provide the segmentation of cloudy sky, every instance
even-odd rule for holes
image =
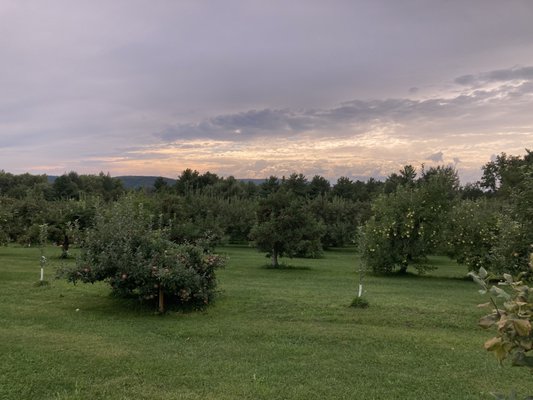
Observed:
[[[285,1],[223,0],[44,0],[0,0],[0,168],[6,171],[57,174],[65,172],[158,175],[176,177],[185,167],[248,178],[301,172],[310,177],[318,173],[332,180],[341,177],[383,177],[405,165],[455,164],[464,182],[478,179],[482,165],[501,152],[520,155],[533,146],[533,1],[501,0],[371,0]]]

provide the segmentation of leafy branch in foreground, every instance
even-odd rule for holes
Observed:
[[[528,367],[533,373],[533,334],[532,330],[533,312],[533,290],[522,280],[526,274],[519,274],[516,280],[509,274],[503,274],[504,280],[495,285],[491,284],[492,277],[484,268],[480,268],[478,273],[472,272],[468,273],[481,287],[480,294],[488,294],[490,302],[480,305],[480,307],[488,307],[492,309],[491,313],[481,318],[478,324],[485,329],[496,329],[496,336],[486,341],[484,345],[485,349],[492,352],[501,363],[506,359],[510,358],[513,366]],[[533,255],[531,253],[529,266],[533,272]],[[501,287],[507,287],[506,291]]]

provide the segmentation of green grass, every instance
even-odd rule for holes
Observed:
[[[351,250],[330,251],[320,260],[284,260],[296,268],[274,270],[261,267],[269,260],[250,248],[235,246],[220,249],[231,258],[227,269],[219,271],[220,295],[216,303],[204,312],[156,315],[145,308],[112,298],[105,284],[75,286],[52,279],[49,287],[34,287],[39,275],[39,253],[37,249],[0,248],[0,399],[491,399],[490,391],[510,393],[514,388],[520,395],[533,394],[533,378],[527,370],[508,366],[500,367],[492,355],[483,350],[482,344],[491,334],[477,328],[477,320],[484,313],[475,306],[483,300],[473,283],[464,279],[465,269],[443,258],[435,258],[431,261],[440,268],[427,276],[367,277],[365,297],[371,302],[368,309],[348,307],[356,294],[358,260]],[[59,255],[60,250],[49,248],[46,255]],[[47,266],[47,278],[52,278],[54,267]],[[61,262],[51,257],[56,266]]]

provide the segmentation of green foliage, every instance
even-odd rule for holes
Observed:
[[[0,197],[0,246],[7,245],[10,241],[10,237],[9,233],[10,227],[10,223],[12,219],[11,208],[11,204],[12,200],[4,197]]]
[[[209,171],[204,174],[200,174],[197,170],[186,169],[182,173],[178,178],[175,184],[175,189],[179,194],[183,195],[187,195],[200,192],[201,191],[208,187],[213,186],[222,180],[217,175],[210,172]]]
[[[355,243],[359,227],[361,223],[369,212],[369,204],[350,201],[339,197],[334,197],[330,199],[320,196],[310,201],[309,206],[311,211],[317,220],[319,220],[323,223],[325,230],[324,234],[321,240],[324,248],[339,247]]]
[[[526,149],[526,153],[523,157],[517,156],[510,156],[504,153],[499,154],[494,160],[487,163],[483,168],[483,174],[480,185],[492,193],[503,198],[509,197],[514,188],[520,185],[524,178],[524,169],[533,167],[533,154],[530,150]]]
[[[38,224],[31,224],[18,238],[18,243],[21,245],[28,246],[35,245],[39,244],[39,239],[40,225]]]
[[[278,257],[288,256],[292,257],[296,256],[316,258],[322,254],[322,249],[320,240],[324,230],[323,225],[313,217],[306,202],[302,199],[297,197],[291,192],[281,190],[270,194],[267,198],[260,200],[257,213],[257,222],[252,229],[250,236],[259,250],[267,252],[271,258],[273,266],[279,266]]]
[[[511,273],[518,274],[525,271],[533,242],[533,156],[530,151],[522,158],[503,154],[485,166],[482,185],[494,195],[489,199],[483,199],[475,202],[463,201],[452,211],[447,236],[451,255],[472,268],[483,267],[495,274]]]
[[[0,230],[0,246],[4,246],[8,244],[9,242],[9,237],[5,231],[1,229]]]
[[[483,268],[491,270],[494,263],[492,255],[492,250],[497,242],[502,223],[499,210],[493,203],[486,199],[482,199],[477,201],[464,200],[454,205],[449,215],[448,222],[445,226],[445,234],[448,254],[459,262],[467,266],[469,270]]]
[[[396,192],[379,197],[373,204],[373,216],[364,227],[362,233],[360,247],[362,259],[375,273],[389,273],[398,268],[405,273],[409,264],[422,264],[430,250],[427,238],[429,230],[425,220],[420,190],[400,187]],[[434,231],[430,231],[429,235],[434,235]]]
[[[363,260],[375,273],[390,273],[397,269],[404,273],[409,265],[413,265],[420,273],[428,270],[426,259],[427,255],[442,247],[444,229],[443,225],[447,222],[448,214],[455,201],[458,187],[458,180],[456,172],[451,168],[445,168],[437,167],[422,171],[422,175],[415,185],[410,179],[406,185],[399,185],[393,193],[381,195],[372,203],[372,211],[373,215],[363,228],[360,243],[360,248]],[[414,178],[414,173],[407,166],[403,173]]]
[[[495,254],[498,258],[498,265],[502,266],[506,264],[510,266],[513,271],[526,271],[525,267],[529,261],[528,259],[533,243],[533,154],[528,151],[528,155],[524,157],[523,165],[520,169],[519,182],[510,190],[510,196],[507,204],[504,208],[504,216],[509,220],[500,227],[501,237],[494,251]]]
[[[398,186],[409,186],[411,187],[415,185],[415,179],[417,175],[416,169],[411,165],[406,165],[398,173],[394,173],[388,176],[384,184],[384,193],[391,193],[397,190]]]
[[[218,218],[212,214],[210,214],[202,217],[199,215],[182,221],[176,220],[172,220],[169,232],[169,239],[176,243],[192,243],[197,244],[202,243],[212,249],[223,242],[224,234],[218,222]]]
[[[47,240],[58,244],[63,242],[65,233],[68,229],[68,223],[78,222],[80,232],[92,225],[96,208],[102,207],[100,197],[86,195],[82,200],[46,200],[42,194],[31,193],[22,198],[0,197],[0,226],[4,243],[9,242],[17,242],[22,245],[31,246],[39,244],[38,227],[44,223],[48,224],[48,235]]]
[[[283,177],[281,184],[285,189],[291,192],[297,196],[304,197],[308,196],[309,190],[309,183],[307,179],[303,174],[299,174],[293,173],[287,178]]]
[[[31,175],[27,173],[18,175],[14,175],[10,173],[6,173],[4,170],[0,170],[0,196],[20,199],[27,197],[30,194],[35,194],[40,192],[41,196],[44,193],[50,194],[47,189],[47,179],[46,175]]]
[[[275,176],[271,176],[264,182],[260,184],[259,193],[260,197],[264,198],[276,192],[280,189],[281,185],[281,183],[279,179]]]
[[[185,196],[173,194],[165,194],[157,197],[155,201],[154,212],[161,214],[164,220],[171,225],[170,232],[170,238],[177,243],[205,241],[209,237],[213,246],[218,245],[228,240],[232,242],[246,241],[255,221],[256,201],[234,197],[228,198],[216,197],[198,193]]]
[[[122,296],[134,296],[147,301],[159,299],[161,309],[163,296],[173,305],[183,305],[202,306],[208,304],[214,297],[216,284],[215,269],[224,266],[224,259],[214,254],[205,253],[202,247],[191,244],[178,245],[168,239],[165,231],[158,227],[151,215],[133,197],[127,197],[115,203],[110,209],[100,210],[96,217],[95,227],[87,231],[80,256],[75,267],[64,269],[59,273],[72,283],[78,282],[91,283],[104,280],[110,283],[113,293]]]
[[[364,297],[355,297],[352,301],[350,305],[351,307],[358,308],[368,308],[369,306],[369,301]]]
[[[220,200],[218,206],[218,215],[220,225],[224,232],[224,234],[230,242],[247,242],[252,228],[255,223],[257,206],[257,201],[250,199],[246,199],[233,197],[231,198]]]
[[[527,238],[521,223],[515,220],[508,214],[501,214],[498,218],[497,228],[498,230],[498,237],[490,251],[491,257],[491,261],[489,268],[492,273],[500,275],[504,273],[518,274],[527,270],[527,258],[531,250],[530,246],[533,242],[533,238]]]
[[[491,250],[493,261],[491,267],[491,272],[500,272],[505,271],[513,273],[524,271],[524,266],[527,265],[530,246],[533,242],[533,153],[526,149],[526,153],[523,157],[515,156],[509,156],[503,153],[485,165],[481,185],[495,195],[501,203],[502,211],[499,221],[498,239]]]
[[[338,179],[332,190],[332,194],[335,196],[354,201],[367,202],[374,198],[382,191],[383,183],[370,178],[366,183],[358,180],[354,182],[347,177],[343,176]]]
[[[312,179],[309,185],[308,193],[311,198],[315,198],[321,196],[326,196],[331,190],[331,186],[329,181],[323,177],[316,174]]]
[[[477,183],[468,183],[462,187],[460,189],[460,195],[462,199],[469,200],[478,200],[485,197],[485,193],[481,188],[481,186],[479,182],[475,182]]]
[[[55,198],[60,199],[81,199],[86,195],[99,196],[106,202],[118,199],[124,192],[123,184],[120,180],[102,172],[98,175],[78,175],[76,172],[72,171],[67,174],[57,177],[53,184],[53,190]]]
[[[154,189],[156,192],[160,192],[167,191],[169,188],[168,182],[162,177],[160,176],[156,178],[153,185]]]
[[[326,230],[321,242],[324,247],[341,246],[353,242],[359,224],[368,218],[370,200],[381,190],[383,184],[370,178],[367,183],[343,178],[333,189],[326,178],[316,175],[309,182],[304,175],[295,173],[282,179],[272,176],[261,184],[240,181],[231,176],[223,178],[209,172],[203,173],[189,169],[184,171],[176,181],[165,178],[147,177],[151,189],[139,190],[135,193],[143,198],[143,202],[153,214],[162,216],[165,225],[169,227],[172,239],[178,243],[206,241],[207,237],[214,246],[228,241],[234,243],[248,241],[252,228],[256,222],[257,201],[281,189],[292,193],[304,202],[316,199],[324,206],[324,211],[311,206],[314,216],[322,222]],[[63,246],[66,254],[66,244],[76,243],[77,239],[71,236],[68,223],[78,222],[79,229],[74,236],[82,236],[84,231],[93,225],[97,208],[107,207],[124,193],[122,181],[128,183],[132,177],[112,178],[108,174],[90,175],[81,175],[73,171],[50,180],[46,176],[14,175],[0,171],[0,244],[16,242],[26,245],[37,245],[37,226],[46,222],[49,227],[48,240]],[[309,252],[309,246],[304,246],[299,252],[303,254]]]
[[[493,353],[500,363],[510,357],[513,366],[528,367],[533,373],[533,334],[532,330],[533,312],[533,291],[520,277],[517,281],[509,274],[504,274],[504,280],[493,286],[490,281],[494,278],[484,268],[480,268],[478,273],[470,272],[469,275],[481,286],[480,293],[489,296],[490,302],[479,306],[491,308],[491,312],[480,319],[479,324],[483,329],[496,329],[496,336],[486,341],[484,345],[485,349]],[[533,253],[530,259],[530,269],[533,269]],[[502,289],[502,287],[508,287],[509,291]]]

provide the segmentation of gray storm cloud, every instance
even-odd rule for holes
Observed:
[[[375,100],[353,100],[332,108],[303,110],[275,109],[251,110],[234,114],[221,115],[203,120],[197,123],[179,124],[155,134],[157,138],[167,141],[196,138],[206,138],[224,140],[245,141],[260,137],[273,137],[297,135],[304,132],[315,132],[318,136],[328,132],[339,137],[366,132],[371,125],[378,123],[409,123],[416,120],[420,124],[439,121],[444,124],[450,124],[458,120],[469,126],[477,122],[482,125],[486,118],[485,113],[497,110],[502,107],[509,107],[513,100],[517,101],[516,112],[524,111],[519,98],[533,93],[533,82],[525,82],[517,86],[509,87],[505,86],[489,90],[477,90],[471,93],[458,95],[451,98],[437,98],[425,100],[399,99]],[[430,135],[429,131],[418,134]]]
[[[475,75],[469,74],[455,78],[455,82],[462,85],[476,85],[494,82],[504,82],[509,81],[524,80],[528,81],[533,80],[533,66],[526,67],[516,67],[505,69],[501,69]]]

